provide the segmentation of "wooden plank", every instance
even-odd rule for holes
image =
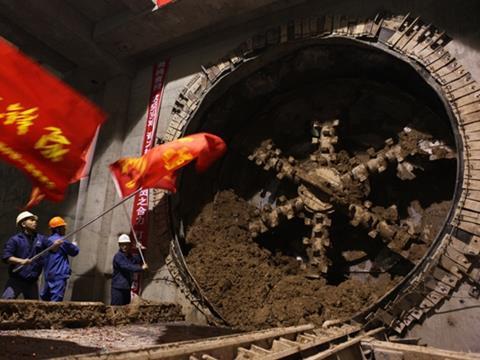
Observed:
[[[455,276],[460,279],[463,277],[463,273],[460,270],[460,266],[454,261],[447,256],[445,255],[441,255],[440,257],[439,264],[441,267],[448,271]]]
[[[464,270],[467,271],[469,270],[472,264],[471,263],[464,255],[452,247],[447,247],[444,254],[446,256],[458,264],[459,268]]]
[[[423,22],[419,19],[421,18],[416,18],[405,32],[402,38],[400,38],[398,42],[395,44],[394,48],[400,51],[411,41],[417,38],[423,31]]]
[[[444,88],[446,91],[451,92],[461,88],[467,85],[475,82],[472,78],[471,74],[469,72],[465,72],[462,76],[450,82],[446,85],[445,84]]]
[[[452,109],[463,119],[467,115],[474,113],[480,112],[480,103],[476,103],[468,104],[468,105],[460,107],[455,105],[455,103],[453,103],[454,108]]]
[[[433,75],[437,77],[439,77],[441,83],[444,84],[448,84],[464,76],[468,72],[460,65],[455,66],[455,63],[451,63],[446,66],[436,71]]]
[[[480,170],[480,160],[471,160],[471,159],[467,161],[469,162],[465,162],[465,168],[466,166],[469,170]]]
[[[469,222],[475,224],[480,224],[480,219],[479,214],[472,211],[470,211],[466,209],[460,209],[456,215],[455,219],[461,221]]]
[[[470,190],[465,191],[466,200],[467,199],[473,200],[477,201],[480,201],[480,191],[477,191],[469,189]]]
[[[363,36],[364,35],[366,31],[366,27],[368,22],[365,18],[360,18],[358,21],[356,26],[351,35],[355,37]]]
[[[431,71],[429,72],[434,72],[446,66],[451,63],[455,63],[456,61],[454,57],[450,54],[449,53],[444,51],[442,56],[441,56],[436,60],[428,65],[427,66],[427,70]],[[443,53],[439,49],[438,54]]]
[[[478,201],[470,199],[465,199],[463,206],[465,208],[471,211],[473,211],[479,213],[480,213],[480,201]]]
[[[465,221],[459,221],[456,225],[456,227],[460,228],[460,229],[470,233],[473,234],[480,236],[480,228],[477,224]]]
[[[451,246],[459,252],[466,255],[474,256],[479,254],[480,253],[480,249],[479,248],[474,246],[470,246],[470,244],[466,244],[466,243],[458,239],[454,236],[451,236],[449,246]]]
[[[354,33],[357,26],[359,20],[356,18],[348,18],[347,23],[347,35],[352,36],[353,36]]]
[[[426,29],[423,34],[420,35],[417,41],[417,43],[412,46],[412,44],[408,44],[404,51],[408,53],[411,57],[417,58],[418,57],[418,53],[431,43],[432,39],[438,31],[431,25],[429,25]]]
[[[468,142],[464,145],[467,147],[471,149],[478,148],[478,146],[474,144],[480,140],[480,133],[477,131],[466,131],[464,135],[464,137],[467,141]],[[475,123],[478,124],[478,123],[479,122]]]
[[[396,31],[386,42],[387,46],[393,47],[398,41],[401,37],[403,37],[406,31],[409,27],[411,25],[412,19],[408,13],[400,22]]]
[[[469,247],[472,249],[474,249],[474,251],[480,253],[480,237],[478,236],[473,236],[469,244]]]
[[[420,58],[421,59],[423,64],[428,67],[430,65],[434,63],[444,57],[448,56],[447,62],[443,64],[445,65],[451,61],[452,59],[448,51],[447,51],[442,47],[438,47],[433,50],[427,55]]]
[[[464,115],[461,116],[461,121],[463,125],[467,125],[471,123],[474,123],[480,121],[480,111],[476,111],[478,112],[475,112]]]
[[[434,278],[438,280],[442,283],[450,287],[455,287],[457,284],[459,280],[458,278],[449,272],[438,267],[436,267],[435,269],[434,267],[432,274]]]
[[[451,91],[447,96],[449,99],[458,101],[458,99],[462,98],[471,94],[473,94],[479,90],[479,87],[477,83],[473,81],[463,87],[456,90]],[[480,99],[480,96],[477,96],[477,99]]]
[[[446,350],[430,347],[400,344],[396,343],[370,339],[362,342],[362,346],[367,346],[371,348],[375,359],[419,359],[442,360],[479,360],[480,358],[478,354]],[[395,355],[400,353],[400,356]]]
[[[409,41],[402,46],[397,46],[399,51],[400,51],[409,55],[412,51],[412,49],[416,47],[421,41],[421,40],[429,30],[430,25],[423,25],[419,27],[417,31],[415,31],[414,36],[409,39]]]
[[[425,62],[425,59],[436,51],[437,51],[439,47],[438,43],[439,41],[445,34],[444,32],[439,32],[441,33],[435,33],[433,37],[431,38],[426,38],[425,40],[426,46],[424,47],[419,51],[415,52],[416,56],[420,61]]]
[[[455,100],[454,103],[457,107],[458,108],[460,108],[464,106],[476,103],[480,103],[480,91],[476,91],[468,95]]]
[[[461,126],[466,135],[470,135],[470,133],[472,133],[480,131],[480,113],[475,116],[476,117],[478,117],[478,119],[474,119],[464,125],[463,122]]]
[[[464,177],[464,188],[465,188],[473,190],[480,190],[480,180],[469,178]]]

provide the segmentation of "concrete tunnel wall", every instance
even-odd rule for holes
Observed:
[[[476,79],[480,79],[480,32],[477,25],[473,1],[453,4],[447,1],[347,1],[311,1],[299,6],[273,14],[223,32],[216,33],[202,39],[153,57],[150,62],[169,57],[170,62],[159,120],[157,135],[161,137],[167,128],[172,107],[179,93],[192,77],[201,70],[201,65],[215,61],[251,35],[274,24],[313,14],[338,14],[373,17],[378,11],[387,11],[396,14],[410,13],[434,24],[445,31],[456,41],[448,47],[451,53],[460,60]],[[91,96],[110,116],[100,134],[89,184],[84,200],[85,204],[81,217],[86,221],[112,206],[118,199],[106,165],[123,156],[137,156],[140,151],[151,84],[152,68],[150,64],[140,68],[132,79],[125,76],[110,79],[101,90]],[[73,272],[66,299],[79,300],[97,300],[109,302],[110,298],[111,259],[117,250],[116,237],[118,233],[129,231],[123,210],[118,208],[81,232],[77,238],[81,249],[79,256],[72,261]],[[183,305],[188,320],[202,322],[202,317],[175,286],[164,264],[165,250],[171,236],[164,230],[155,240],[163,243],[155,243],[151,237],[147,256],[152,272],[146,280],[142,296],[147,299],[178,302]],[[27,199],[30,187],[27,179],[13,168],[2,164],[0,168],[0,194],[1,204],[0,229],[1,247],[14,230],[14,222],[18,209]],[[45,203],[32,210],[41,217],[41,230],[46,232],[46,223],[50,217],[58,214],[63,215],[73,224],[77,199],[77,185],[72,185],[66,199],[62,204]],[[0,287],[6,282],[6,266],[2,264],[0,268]],[[166,214],[158,214],[156,219],[165,220]]]

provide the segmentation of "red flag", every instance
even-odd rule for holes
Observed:
[[[160,7],[164,6],[172,2],[174,0],[156,0],[156,4],[159,8]]]
[[[128,196],[140,188],[160,188],[175,192],[176,170],[186,165],[196,159],[196,169],[201,172],[206,170],[209,166],[224,154],[226,150],[226,146],[224,142],[220,137],[207,133],[198,133],[181,138],[155,147],[145,153],[142,157],[134,158],[123,158],[110,165],[111,172],[118,189],[122,197]]]
[[[97,128],[104,121],[105,116],[96,106],[35,63],[9,44],[0,39],[0,158],[17,167],[29,176],[34,186],[28,206],[33,206],[45,197],[54,201],[62,200],[68,184],[77,181],[85,166],[89,148]]]

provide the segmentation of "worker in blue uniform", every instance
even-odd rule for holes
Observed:
[[[131,300],[131,296],[130,292],[134,273],[140,272],[149,269],[146,263],[141,264],[142,262],[139,256],[130,254],[131,246],[130,236],[123,234],[118,237],[119,250],[115,255],[113,259],[113,271],[111,289],[111,305],[124,305],[129,304]]]
[[[66,227],[67,225],[63,218],[56,216],[49,221],[49,226],[51,230],[51,235],[48,239],[48,245],[50,246],[57,241],[61,241],[61,245],[56,249],[50,251],[46,257],[44,263],[44,277],[45,283],[40,295],[41,299],[45,301],[51,301],[58,302],[63,301],[66,285],[71,273],[71,270],[69,260],[69,256],[73,257],[78,255],[79,249],[75,242],[71,242],[63,238],[66,232]]]
[[[38,221],[38,217],[30,212],[24,211],[19,214],[16,219],[16,224],[19,232],[6,241],[3,251],[2,261],[9,264],[9,276],[1,299],[16,299],[21,293],[25,299],[38,299],[38,286],[37,282],[42,270],[44,258],[41,257],[33,261],[30,259],[48,247],[47,237],[37,232]],[[53,243],[54,248],[58,248],[62,243],[57,241]],[[17,271],[13,270],[20,266],[23,266]]]

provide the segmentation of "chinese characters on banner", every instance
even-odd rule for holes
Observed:
[[[28,207],[35,205],[45,197],[54,201],[62,201],[66,189],[70,183],[77,181],[85,165],[89,147],[98,127],[104,122],[105,116],[96,106],[35,63],[11,45],[0,38],[0,158],[23,171],[32,180],[33,188]]]
[[[141,188],[145,189],[154,188],[158,188],[168,190],[172,192],[176,192],[176,182],[177,170],[196,160],[195,167],[197,171],[202,172],[209,168],[213,163],[223,156],[226,150],[226,143],[219,137],[209,133],[195,133],[155,147],[145,153],[142,157],[136,158],[123,158],[110,165],[113,178],[122,197],[126,197]]]
[[[147,118],[142,146],[142,155],[144,154],[155,145],[156,133],[158,119],[163,92],[165,84],[166,73],[168,68],[168,60],[166,60],[154,65],[150,99],[147,111]],[[149,190],[145,189],[136,194],[133,201],[132,220],[132,225],[138,240],[141,244],[146,246],[148,241],[148,216],[149,194]],[[132,285],[132,292],[138,294],[140,290],[140,284],[137,276]]]

